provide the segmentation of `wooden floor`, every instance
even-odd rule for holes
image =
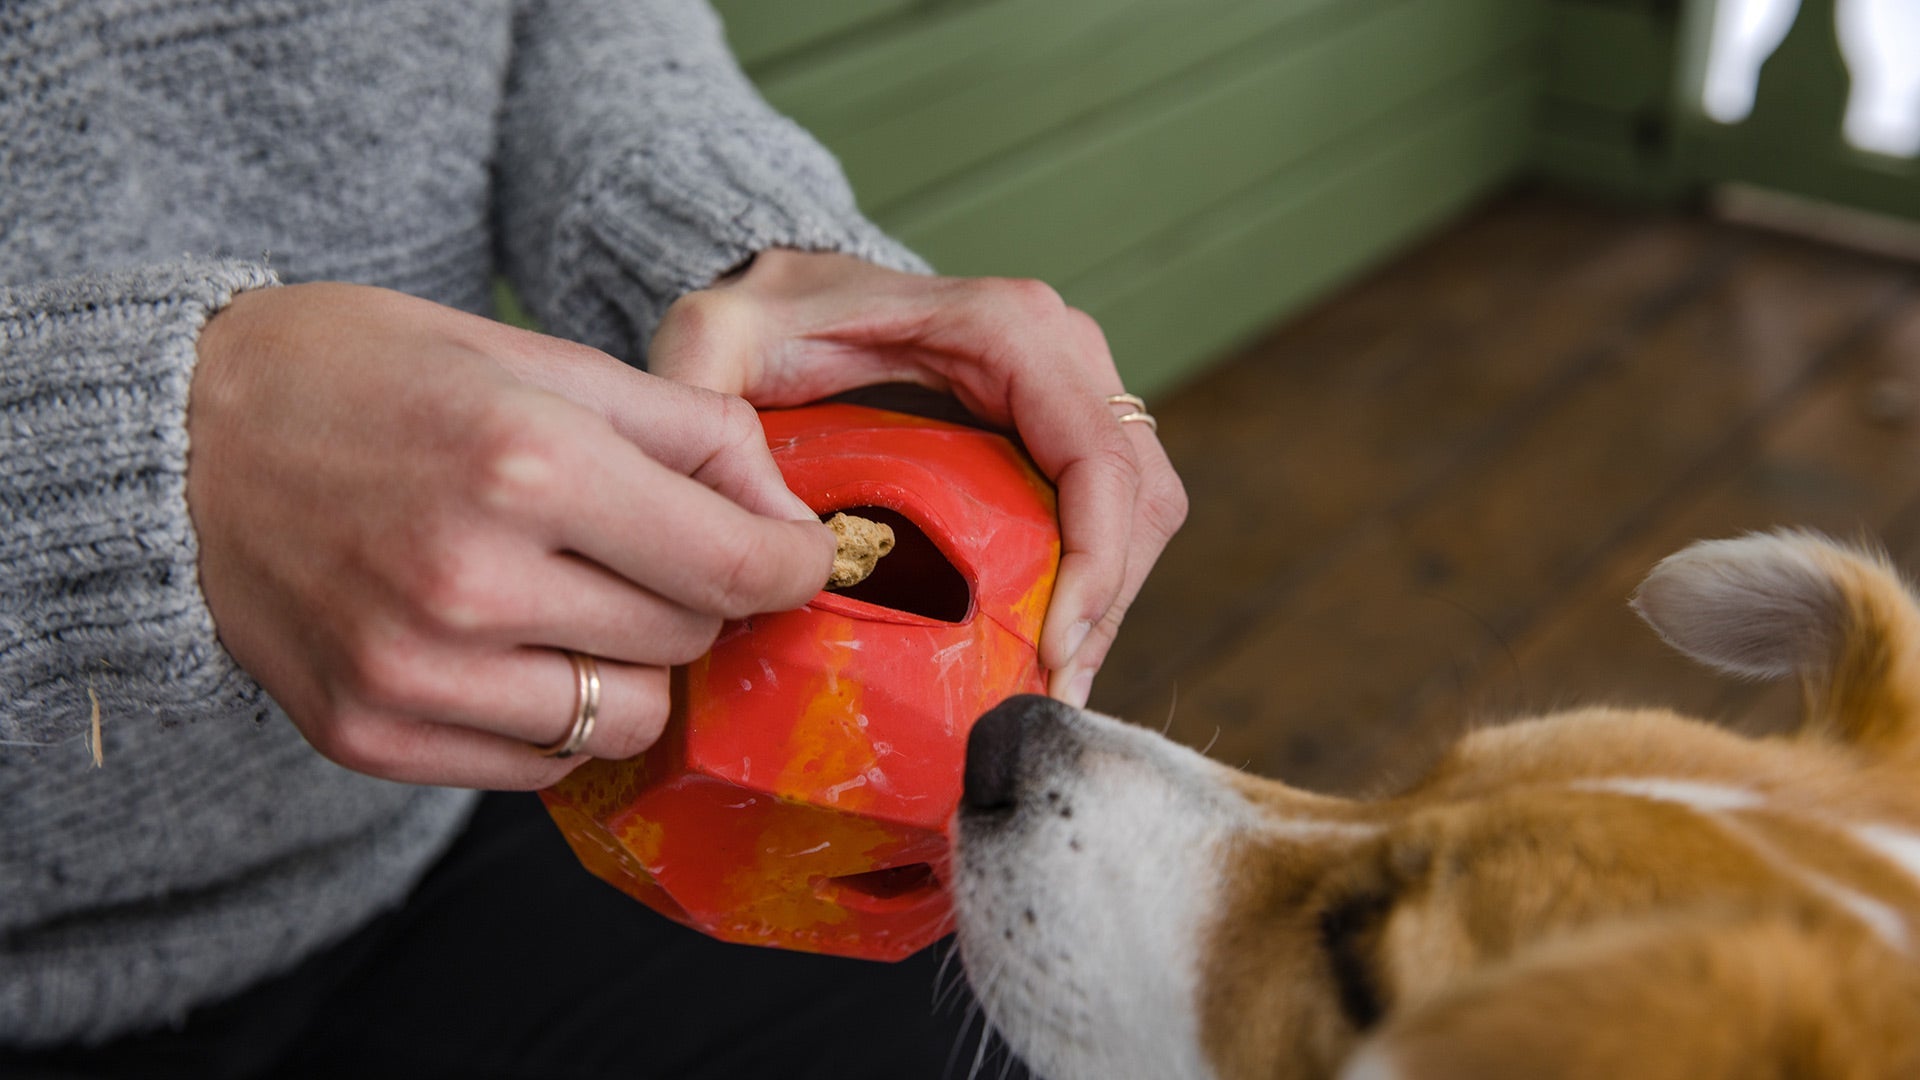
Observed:
[[[1695,539],[1788,525],[1877,538],[1908,568],[1920,571],[1920,268],[1684,216],[1649,216],[1536,193],[1506,196],[1152,408],[1193,501],[1193,514],[1142,594],[1097,685],[1092,706],[1169,733],[1225,762],[1321,791],[1366,792],[1408,777],[1466,726],[1580,702],[1665,703],[1762,731],[1790,721],[1795,697],[1783,688],[1732,682],[1701,671],[1668,651],[1625,605],[1637,581],[1655,561]]]

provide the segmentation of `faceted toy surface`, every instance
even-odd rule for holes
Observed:
[[[1057,569],[1059,541],[1053,490],[1011,442],[989,431],[836,403],[762,414],[768,442],[790,488],[822,516],[841,510],[892,525],[897,543],[866,581],[844,591],[819,594],[803,608],[728,624],[708,655],[674,674],[674,714],[658,745],[636,761],[590,761],[541,796],[584,865],[617,887],[672,918],[723,940],[878,959],[905,958],[952,930],[944,875],[950,820],[959,799],[966,739],[974,719],[1010,694],[1045,690],[1036,645]]]

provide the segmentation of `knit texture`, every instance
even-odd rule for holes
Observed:
[[[187,401],[199,330],[237,291],[334,278],[385,286],[484,313],[493,275],[505,271],[545,327],[636,362],[671,301],[772,246],[842,251],[908,270],[923,266],[861,217],[832,157],[760,101],[728,55],[712,12],[685,0],[12,0],[0,6],[0,1044],[89,1041],[164,1024],[292,964],[400,900],[462,825],[472,793],[389,784],[337,768],[311,750],[273,702],[222,650],[196,580],[196,545],[185,502]],[[88,736],[97,700],[105,767],[92,767]]]

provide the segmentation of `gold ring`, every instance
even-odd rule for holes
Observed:
[[[1129,393],[1121,393],[1108,396],[1105,402],[1110,406],[1124,406],[1130,410],[1126,413],[1117,417],[1119,423],[1137,422],[1146,424],[1150,430],[1157,432],[1157,420],[1146,409],[1146,404],[1140,396]]]
[[[594,728],[600,702],[601,684],[596,661],[592,656],[571,650],[563,650],[571,662],[576,680],[576,701],[570,729],[564,737],[552,744],[538,747],[538,752],[544,756],[564,759],[572,756],[580,751],[591,735]]]

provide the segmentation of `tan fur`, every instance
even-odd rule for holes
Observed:
[[[1222,1078],[1332,1078],[1360,1047],[1390,1075],[1415,1080],[1491,1078],[1920,1077],[1920,879],[1863,837],[1866,828],[1920,833],[1919,612],[1884,561],[1796,533],[1728,549],[1727,581],[1763,562],[1753,580],[1784,582],[1781,610],[1807,619],[1804,643],[1674,627],[1662,608],[1689,601],[1688,585],[1721,565],[1677,564],[1642,597],[1650,619],[1686,650],[1727,666],[1796,657],[1810,707],[1806,729],[1796,736],[1753,741],[1662,710],[1583,710],[1476,733],[1462,740],[1420,785],[1373,804],[1316,798],[1251,776],[1231,781],[1282,829],[1237,838],[1202,963],[1201,1037],[1206,1056]],[[1739,619],[1739,587],[1712,594]]]
[[[1915,653],[1920,646],[1920,621],[1899,577],[1884,563],[1826,548],[1820,556],[1845,597],[1847,630],[1827,672],[1813,672],[1805,681],[1808,721],[1833,728],[1836,736],[1886,755],[1910,755],[1920,735],[1911,719],[1920,682]]]

